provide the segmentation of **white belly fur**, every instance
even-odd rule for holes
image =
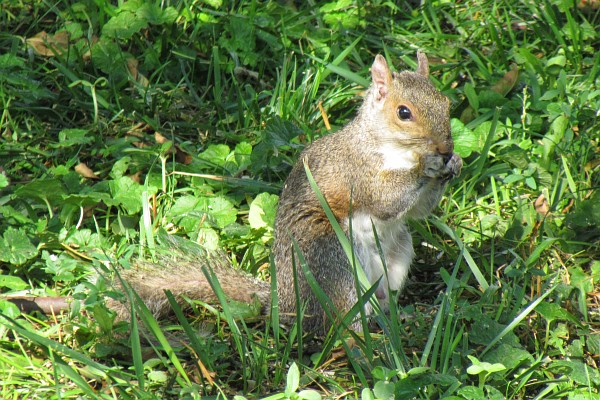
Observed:
[[[356,254],[370,283],[376,282],[379,278],[383,276],[376,293],[382,307],[385,311],[389,306],[389,289],[398,290],[402,288],[408,273],[414,254],[411,235],[404,221],[400,220],[382,221],[365,214],[360,214],[352,216],[352,223],[354,243]],[[374,223],[377,233],[387,269],[387,276],[384,271],[384,264],[378,250],[373,230]]]
[[[394,146],[389,144],[387,144],[380,147],[379,152],[383,158],[383,163],[382,170],[388,170],[392,171],[403,170],[411,170],[416,167],[418,163],[413,150]]]

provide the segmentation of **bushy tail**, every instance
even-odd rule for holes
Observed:
[[[211,304],[218,304],[219,301],[203,270],[210,269],[218,280],[223,291],[228,298],[235,301],[253,303],[257,297],[265,314],[269,311],[270,305],[270,285],[232,267],[225,255],[212,253],[206,254],[201,258],[196,260],[190,260],[188,255],[159,256],[156,263],[146,262],[140,262],[130,269],[121,271],[114,281],[116,286],[121,286],[120,279],[124,280],[139,296],[157,319],[167,317],[170,313],[171,309],[164,290],[169,290],[181,306],[187,305],[185,298],[202,301]],[[130,307],[128,303],[111,299],[106,303],[112,310],[116,311],[119,319],[128,319],[130,314]]]

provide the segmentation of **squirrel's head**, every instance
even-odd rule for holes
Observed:
[[[429,153],[435,153],[450,157],[453,152],[453,141],[451,136],[449,112],[450,104],[449,100],[434,87],[429,78],[429,67],[427,58],[423,52],[417,52],[418,66],[416,72],[406,71],[398,73],[392,72],[383,56],[377,55],[371,69],[372,85],[367,95],[362,112],[370,114],[367,118],[375,125],[377,140],[381,140],[383,146],[413,151],[420,154]]]

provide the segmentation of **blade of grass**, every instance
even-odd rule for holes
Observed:
[[[489,285],[475,261],[466,247],[458,236],[457,236],[455,231],[442,222],[437,218],[430,218],[431,222],[439,229],[452,238],[459,248],[463,257],[470,269],[478,283],[482,291],[483,292],[488,289]]]
[[[577,190],[577,186],[574,180],[571,172],[569,167],[569,163],[567,159],[564,155],[561,154],[561,159],[565,175],[566,175],[567,182],[570,190],[572,194],[576,199],[580,200],[579,191]]]
[[[338,338],[342,338],[343,331],[347,331],[352,334],[355,339],[359,339],[355,332],[349,329],[350,324],[360,309],[363,309],[363,304],[359,301],[345,316],[341,317],[337,309],[336,310],[331,301],[323,291],[318,284],[299,249],[297,242],[294,239],[293,244],[294,250],[297,254],[300,265],[309,284],[311,289],[318,299],[329,320],[338,322],[332,328],[323,350],[320,355],[316,365],[320,365],[328,355],[333,344]],[[348,358],[354,369],[354,371],[363,385],[368,385],[368,381],[364,372],[360,364],[352,357]],[[339,340],[347,355],[351,355],[352,352],[346,340]],[[371,288],[370,296],[374,293],[376,286]]]
[[[321,192],[311,172],[308,164],[304,162],[305,171],[311,188],[316,195],[339,241],[349,261],[350,260],[354,259],[353,250],[351,244],[332,211],[327,201]],[[356,261],[356,270],[358,274],[360,282],[363,288],[371,286],[358,259]]]
[[[239,328],[231,311],[225,294],[215,273],[210,269],[204,266],[202,270],[219,301],[223,309],[223,315],[224,315],[232,334],[235,345],[242,364],[240,367],[246,368],[247,364],[246,359],[246,348],[242,338],[242,333]]]
[[[298,250],[297,251],[292,252],[292,263],[293,281],[295,297],[296,309],[295,330],[297,335],[297,339],[299,359],[303,358],[302,357],[303,351],[303,324],[305,304],[303,303],[302,296],[300,292],[298,277],[298,270],[296,261],[296,257],[303,257]],[[294,245],[296,240],[292,238]]]
[[[139,328],[138,321],[135,308],[130,301],[130,312],[131,318],[130,339],[134,369],[139,385],[140,389],[144,390],[145,385],[145,381],[143,361],[141,346],[141,342],[139,332]]]
[[[535,308],[539,304],[555,290],[559,285],[554,285],[553,287],[543,293],[540,297],[536,299],[532,302],[518,315],[488,344],[480,354],[481,357],[490,350],[499,341],[508,333],[513,331],[519,323],[521,323]]]
[[[442,331],[440,328],[444,319],[451,315],[450,310],[454,304],[452,299],[456,298],[452,294],[455,289],[457,280],[456,278],[464,257],[461,251],[461,255],[456,260],[450,280],[447,285],[442,302],[436,315],[420,360],[420,367],[427,367],[427,360],[431,359],[430,366],[435,369],[438,357],[438,352],[437,350],[440,346]],[[432,349],[434,350],[432,354]]]
[[[11,318],[7,316],[0,314],[0,318],[5,319],[3,325],[9,329],[14,331],[25,338],[49,351],[53,351],[57,354],[66,356],[74,360],[87,367],[94,369],[96,373],[106,379],[113,379],[113,377],[121,380],[130,381],[131,375],[120,371],[114,370],[97,362],[81,353],[53,340],[49,339],[30,331]]]
[[[408,358],[403,350],[401,339],[402,336],[400,330],[401,323],[398,319],[398,305],[389,286],[388,271],[387,265],[375,224],[372,221],[372,228],[379,256],[382,262],[384,273],[388,283],[388,292],[390,297],[389,302],[389,316],[379,310],[379,320],[384,322],[379,324],[390,341],[387,347],[393,358],[393,364],[395,368],[403,374],[406,372],[404,365],[408,365]],[[369,356],[374,354],[371,345],[370,335],[365,334],[365,341]],[[378,287],[381,279],[372,287]]]
[[[178,373],[178,378],[183,378],[184,382],[181,383],[185,386],[190,386],[191,382],[180,361],[175,351],[164,334],[158,323],[140,296],[123,280],[122,284],[128,294],[131,303],[136,307],[136,311],[149,333],[151,333],[158,342],[166,354],[169,361],[171,362]],[[156,353],[160,358],[160,353],[157,349]],[[149,340],[150,344],[154,341]]]
[[[322,80],[326,79],[328,75],[332,72],[336,73],[345,78],[355,82],[359,84],[364,87],[368,87],[370,83],[369,81],[345,69],[339,67],[339,63],[340,65],[354,49],[358,43],[362,40],[363,36],[359,36],[347,47],[341,52],[337,55],[331,63],[326,63],[322,60],[312,57],[310,57],[314,60],[324,64],[328,71],[323,71],[321,78]],[[349,76],[353,76],[355,79],[350,78]]]
[[[167,290],[166,289],[165,294],[178,321],[186,334],[187,338],[190,342],[191,347],[194,349],[196,355],[204,366],[210,370],[214,369],[210,360],[206,357],[205,350],[202,344],[199,340],[197,334],[191,326],[188,320],[183,313],[181,308],[171,291]],[[201,379],[204,380],[204,374],[199,370]]]
[[[63,360],[60,355],[56,354],[49,348],[49,357],[52,363],[55,374],[56,394],[58,398],[61,398],[61,393],[63,389],[60,383],[62,380],[58,373],[59,372],[63,374],[76,384],[79,389],[84,393],[87,398],[92,399],[97,399],[102,398],[97,395],[88,382],[85,381],[82,376]]]

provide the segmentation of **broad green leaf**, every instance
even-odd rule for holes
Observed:
[[[107,37],[103,37],[93,46],[91,51],[92,55],[92,61],[95,67],[100,69],[105,73],[109,75],[115,80],[127,79],[128,75],[127,67],[127,60],[133,58],[131,54],[122,50],[116,42]]]
[[[217,166],[224,167],[231,152],[229,146],[222,144],[211,144],[201,153],[198,156],[199,159],[207,161]]]
[[[109,313],[105,307],[103,307],[99,304],[95,304],[92,309],[92,313],[95,321],[99,324],[100,328],[105,332],[109,332],[113,329],[115,317],[113,313]]]
[[[545,134],[542,141],[543,145],[543,151],[542,160],[544,167],[549,168],[552,162],[556,163],[555,150],[556,146],[560,145],[562,141],[569,124],[569,119],[564,115],[559,115],[551,124],[549,132]]]
[[[478,312],[474,319],[478,323],[472,324],[469,336],[469,340],[474,344],[487,345],[499,335],[506,327],[505,325],[501,324],[484,314]],[[507,332],[505,336],[501,339],[501,343],[509,344],[515,346],[519,346],[519,341],[516,335],[512,332]]]
[[[587,386],[591,383],[592,385],[596,386],[600,385],[600,371],[596,368],[591,367],[578,360],[558,360],[551,363],[549,367],[553,372],[563,375],[579,384]]]
[[[558,55],[550,58],[546,63],[546,67],[547,71],[554,75],[558,74],[562,69],[563,71],[567,62],[567,58],[564,54],[564,50],[562,48]]]
[[[198,204],[200,199],[194,196],[184,196],[177,199],[175,203],[168,213],[169,218],[184,229],[188,233],[196,232],[204,222],[203,217],[205,213],[201,211],[202,209]]]
[[[250,206],[248,218],[251,228],[255,229],[266,228],[270,230],[274,229],[276,213],[279,196],[267,193],[260,193],[253,201]]]
[[[13,220],[20,225],[30,224],[34,223],[21,212],[17,211],[16,209],[9,205],[0,206],[0,214],[5,221]]]
[[[110,176],[114,179],[118,179],[124,176],[126,173],[129,166],[132,161],[132,158],[128,156],[124,156],[115,161],[111,169]]]
[[[359,17],[358,10],[352,0],[339,0],[326,3],[320,9],[324,22],[334,28],[338,27],[340,25],[345,28],[351,29],[360,26],[362,26],[366,23]]]
[[[451,121],[451,129],[454,142],[455,152],[463,158],[469,157],[474,152],[480,151],[483,147],[483,140],[473,131],[465,126],[465,124],[455,117]]]
[[[364,388],[361,392],[360,400],[375,400],[375,397],[372,391],[368,388]]]
[[[102,202],[108,205],[111,201],[111,197],[108,193],[100,192],[93,191],[88,188],[83,188],[80,192],[63,196],[63,205],[73,205],[77,207],[90,207]]]
[[[110,200],[105,200],[110,205],[121,206],[129,215],[138,213],[141,211],[142,203],[142,194],[146,189],[141,185],[130,178],[125,176],[111,181],[110,180],[109,186],[112,197]],[[149,187],[147,192],[151,193],[156,192],[156,188]]]
[[[379,380],[388,380],[391,378],[396,375],[396,371],[390,369],[382,366],[378,366],[373,369],[372,374],[374,379]]]
[[[168,378],[168,374],[164,371],[154,370],[148,374],[148,378],[149,380],[154,382],[163,383],[167,382]]]
[[[593,275],[585,272],[583,270],[580,266],[576,266],[569,270],[571,284],[581,290],[585,293],[591,293],[594,289],[594,279]]]
[[[50,205],[54,205],[61,201],[62,201],[62,196],[66,194],[63,184],[59,179],[53,178],[49,178],[45,179],[40,179],[32,181],[22,186],[15,190],[15,195],[26,200],[31,200],[31,198],[39,199],[44,202],[46,201],[50,203]]]
[[[556,303],[542,302],[536,306],[535,310],[545,319],[549,322],[557,320],[564,321],[569,321],[579,325],[580,323],[578,319],[573,315],[567,311],[562,307]]]
[[[156,25],[169,24],[173,23],[176,19],[178,15],[177,11],[172,7],[167,7],[164,9],[161,8],[158,3],[147,2],[137,9],[135,13],[136,17],[140,20],[144,20],[152,24]]]
[[[135,34],[148,26],[148,20],[138,18],[133,12],[122,12],[107,21],[102,28],[102,34],[107,37],[111,37],[117,39],[126,40],[130,39]]]
[[[50,275],[55,282],[72,282],[75,278],[75,272],[78,266],[78,262],[74,259],[63,255],[64,254],[58,255],[52,254],[44,250],[42,253],[42,257],[45,261],[45,266],[44,271]]]
[[[20,69],[24,67],[25,63],[23,59],[19,57],[12,53],[8,53],[0,55],[0,69],[11,69],[16,67]]]
[[[534,362],[533,356],[527,351],[521,347],[516,347],[504,344],[501,344],[486,354],[485,358],[486,362],[503,364],[507,369],[511,369],[515,368],[523,363],[529,365]]]
[[[234,319],[239,320],[243,320],[256,318],[261,315],[262,305],[259,299],[256,295],[253,295],[250,303],[228,299],[229,309]]]
[[[220,8],[222,6],[223,2],[223,0],[203,0],[203,2],[207,4],[216,9]]]
[[[303,133],[302,130],[290,121],[284,120],[278,117],[273,117],[267,124],[265,128],[265,143],[276,148],[291,145],[291,140]]]
[[[395,392],[395,386],[393,383],[385,381],[377,381],[374,386],[373,391],[375,395],[378,399],[389,400],[393,400]]]
[[[242,142],[237,144],[234,150],[234,156],[236,164],[237,164],[238,170],[242,170],[247,168],[251,163],[252,145],[246,142]]]
[[[8,275],[0,275],[0,288],[7,288],[15,291],[22,290],[30,286],[20,278],[16,276]]]
[[[297,397],[300,399],[311,400],[321,400],[322,396],[315,390],[307,389],[309,390],[303,390],[297,393]]]
[[[218,227],[222,229],[226,226],[230,224],[235,222],[237,218],[237,209],[231,201],[224,197],[218,195],[218,197],[207,198],[206,210],[214,219]]]
[[[468,400],[488,400],[484,393],[483,389],[473,386],[465,386],[458,390],[457,394]]]
[[[23,264],[28,260],[34,258],[38,253],[38,249],[32,245],[27,235],[22,231],[12,227],[8,227],[0,240],[0,260],[15,265],[19,265]]]
[[[471,365],[471,366],[467,368],[466,372],[469,374],[474,375],[478,375],[486,371],[484,367],[481,365]]]
[[[64,148],[77,145],[78,146],[88,144],[94,141],[93,133],[88,130],[84,129],[64,129],[59,132],[58,137],[58,143],[53,144],[53,147],[58,148]]]
[[[286,383],[286,387],[285,391],[287,395],[291,395],[298,389],[300,381],[300,376],[299,369],[295,361],[290,367],[288,371]]]
[[[230,224],[235,222],[237,218],[237,210],[232,202],[226,198],[221,196],[215,197],[206,197],[184,196],[179,198],[169,212],[169,215],[174,218],[189,232],[193,231],[202,224],[202,226],[208,226],[212,225],[221,229]]]
[[[586,339],[586,346],[590,354],[600,354],[600,333],[593,333],[595,334],[590,334]]]
[[[0,299],[0,314],[10,318],[16,318],[21,315],[21,313],[17,305],[7,300]]]
[[[198,229],[197,234],[192,236],[192,239],[196,241],[209,251],[213,251],[219,249],[219,234],[215,230],[211,228],[207,228],[203,227],[203,228]]]

